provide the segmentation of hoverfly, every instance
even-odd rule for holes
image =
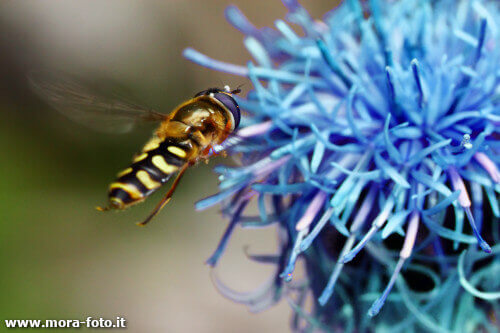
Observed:
[[[99,211],[121,210],[142,201],[168,181],[171,176],[177,174],[172,186],[146,219],[137,225],[145,225],[169,202],[184,172],[191,166],[223,149],[223,143],[238,126],[241,118],[239,107],[232,95],[241,92],[239,88],[232,90],[226,85],[224,89],[212,88],[199,92],[192,98],[179,105],[169,114],[161,113],[121,99],[107,97],[96,93],[78,81],[63,75],[39,75],[35,73],[30,76],[30,81],[35,91],[53,107],[71,119],[98,129],[109,131],[128,131],[137,122],[147,121],[160,123],[158,127],[149,141],[145,144],[140,153],[135,155],[131,165],[119,173],[115,181],[110,184],[108,194],[109,204],[105,207],[97,207]]]

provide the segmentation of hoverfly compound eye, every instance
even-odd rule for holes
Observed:
[[[211,88],[201,91],[194,96],[194,97],[205,96],[205,95],[210,96],[212,94],[219,92],[223,91],[222,90],[218,88]]]
[[[205,90],[201,91],[194,95],[194,97],[198,97],[200,96],[207,95],[208,90]]]
[[[232,129],[233,131],[237,129],[239,125],[241,116],[239,107],[237,103],[234,98],[229,94],[231,93],[221,92],[216,92],[215,94],[214,92],[212,97],[216,99],[229,111],[231,116],[232,116],[232,121],[233,127]]]

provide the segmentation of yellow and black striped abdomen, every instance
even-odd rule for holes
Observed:
[[[140,202],[160,187],[163,183],[167,182],[171,175],[177,172],[179,168],[188,162],[188,158],[192,155],[193,147],[193,141],[189,139],[185,140],[181,140],[176,138],[167,138],[162,140],[155,136],[144,146],[143,151],[134,158],[132,165],[118,174],[118,179],[109,186],[109,200],[112,208],[117,209],[122,209],[134,204]]]

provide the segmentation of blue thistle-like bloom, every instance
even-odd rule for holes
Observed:
[[[299,35],[283,20],[275,21],[275,28],[258,29],[234,6],[227,8],[226,19],[246,36],[244,44],[256,61],[243,66],[229,64],[209,58],[192,49],[186,49],[184,55],[189,59],[206,67],[249,78],[255,89],[237,102],[246,113],[241,128],[229,142],[229,152],[240,158],[240,167],[216,167],[221,180],[219,193],[198,203],[196,208],[203,209],[220,203],[230,223],[218,247],[207,263],[215,267],[236,225],[245,228],[279,225],[279,253],[275,255],[248,255],[252,260],[276,265],[276,275],[262,288],[250,294],[236,293],[216,280],[216,285],[225,295],[259,312],[286,296],[296,313],[293,323],[295,330],[303,325],[318,330],[366,331],[375,328],[389,331],[420,330],[445,332],[456,331],[494,331],[500,316],[500,243],[498,194],[500,190],[499,154],[500,94],[500,9],[497,1],[467,0],[408,0],[394,1],[372,0],[367,4],[352,0],[327,13],[322,21],[314,20],[296,0],[282,0],[288,11],[287,20],[304,30]],[[292,276],[299,258],[303,258],[307,278],[305,282]],[[252,215],[247,207],[252,200],[256,200],[259,213]],[[313,306],[307,310],[303,304],[309,293],[313,296]]]

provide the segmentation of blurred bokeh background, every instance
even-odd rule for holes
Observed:
[[[105,203],[107,186],[117,171],[124,168],[150,135],[152,128],[144,128],[127,135],[113,135],[98,133],[70,121],[46,105],[30,90],[26,76],[29,71],[40,69],[69,72],[97,80],[118,82],[132,92],[135,98],[160,111],[167,112],[193,94],[210,86],[246,84],[244,90],[251,88],[245,79],[214,72],[197,66],[183,59],[180,52],[189,45],[214,58],[243,64],[250,59],[242,44],[242,36],[225,21],[223,11],[230,2],[226,0],[160,0],[152,1],[111,0],[107,1],[3,0],[0,5],[0,220],[2,224],[0,231],[0,310],[2,331],[4,319],[82,319],[88,316],[110,318],[121,316],[127,319],[129,331],[138,332],[227,332],[288,331],[290,308],[285,302],[267,312],[256,315],[220,296],[211,283],[208,267],[204,263],[216,246],[227,223],[215,209],[196,213],[192,205],[195,201],[217,191],[217,179],[211,171],[214,164],[227,162],[219,159],[192,169],[184,179],[172,201],[147,228],[138,228],[135,223],[145,216],[160,198],[157,194],[145,203],[125,212],[103,214],[94,210],[94,206]],[[217,272],[226,283],[238,291],[251,290],[266,280],[272,268],[249,262],[243,252],[243,246],[249,245],[250,251],[262,253],[275,251],[274,232],[237,230]],[[258,27],[274,25],[274,19],[283,18],[286,12],[279,0],[234,1]],[[303,3],[315,18],[319,18],[339,1],[314,0]]]

